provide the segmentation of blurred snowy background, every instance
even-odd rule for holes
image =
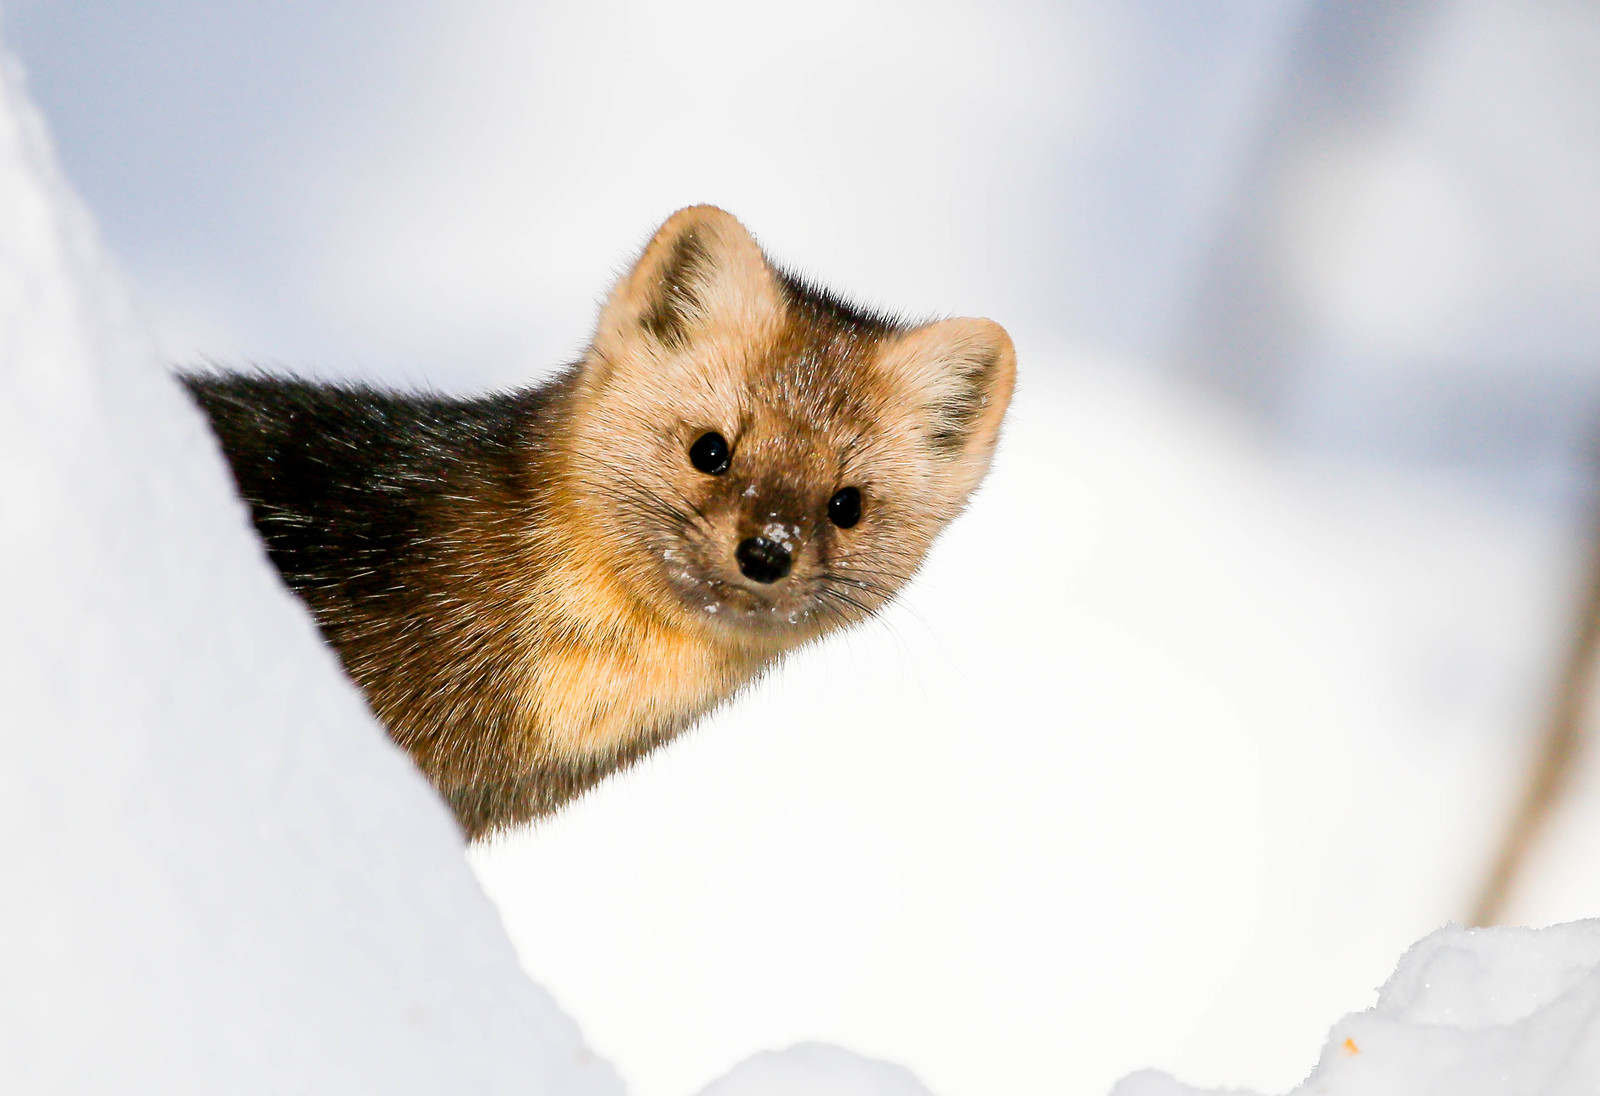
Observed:
[[[1516,792],[1576,605],[1600,398],[1600,9],[1579,0],[1169,3],[530,4],[498,0],[241,4],[10,1],[2,27],[79,189],[170,360],[240,362],[463,391],[525,382],[578,352],[606,284],[668,212],[710,201],[737,213],[776,256],[869,303],[909,312],[991,315],[1017,337],[1022,375],[1010,435],[990,486],[899,608],[880,625],[798,660],[753,696],[543,828],[474,856],[522,957],[639,1096],[686,1096],[754,1050],[819,1038],[910,1066],[939,1096],[1105,1090],[1123,1073],[1155,1065],[1192,1081],[1284,1091],[1304,1074],[1335,1017],[1368,1004],[1405,944],[1467,911]],[[1600,913],[1600,797],[1579,795],[1542,848],[1512,915],[1538,923]]]

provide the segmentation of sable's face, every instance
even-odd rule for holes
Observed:
[[[649,580],[710,626],[788,645],[875,611],[911,576],[942,520],[932,512],[902,444],[878,424],[873,388],[885,389],[871,366],[878,337],[835,330],[828,340],[802,328],[752,347],[687,354],[674,371],[680,380],[670,401],[641,401],[637,392],[622,393],[633,426],[615,435],[619,459],[607,469],[608,484],[617,490],[616,524],[623,540],[640,554],[635,573],[654,568]]]
[[[606,307],[581,383],[573,452],[574,488],[621,575],[656,606],[736,643],[779,650],[873,613],[910,578],[937,533],[961,508],[987,466],[1011,387],[1012,351],[1003,330],[988,321],[953,321],[910,329],[856,311],[773,271],[740,225],[721,210],[700,207],[680,212],[663,227]]]

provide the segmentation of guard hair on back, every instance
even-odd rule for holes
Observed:
[[[770,263],[739,221],[716,207],[696,206],[671,216],[611,292],[583,357],[547,384],[469,400],[251,373],[193,372],[181,377],[210,420],[273,563],[300,597],[394,739],[410,753],[473,840],[545,814],[679,733],[769,669],[787,652],[872,615],[897,593],[987,472],[1014,383],[1014,348],[1002,327],[981,318],[910,324],[857,308]]]

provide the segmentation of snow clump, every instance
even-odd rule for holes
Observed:
[[[1289,1096],[1576,1096],[1600,1092],[1600,919],[1540,928],[1444,928],[1423,939],[1405,954],[1372,1009],[1346,1017],[1332,1028],[1314,1072]],[[1134,1074],[1115,1087],[1113,1096],[1219,1096],[1222,1091],[1192,1089],[1159,1072]]]

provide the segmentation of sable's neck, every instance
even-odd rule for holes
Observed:
[[[670,737],[737,691],[768,661],[722,642],[682,611],[658,604],[643,576],[617,564],[611,538],[594,528],[596,498],[584,498],[582,477],[556,476],[551,479],[546,520],[530,532],[530,555],[542,561],[537,581],[524,588],[518,637],[527,646],[517,701],[526,726],[534,728],[537,756],[559,764],[600,764],[597,773]]]

